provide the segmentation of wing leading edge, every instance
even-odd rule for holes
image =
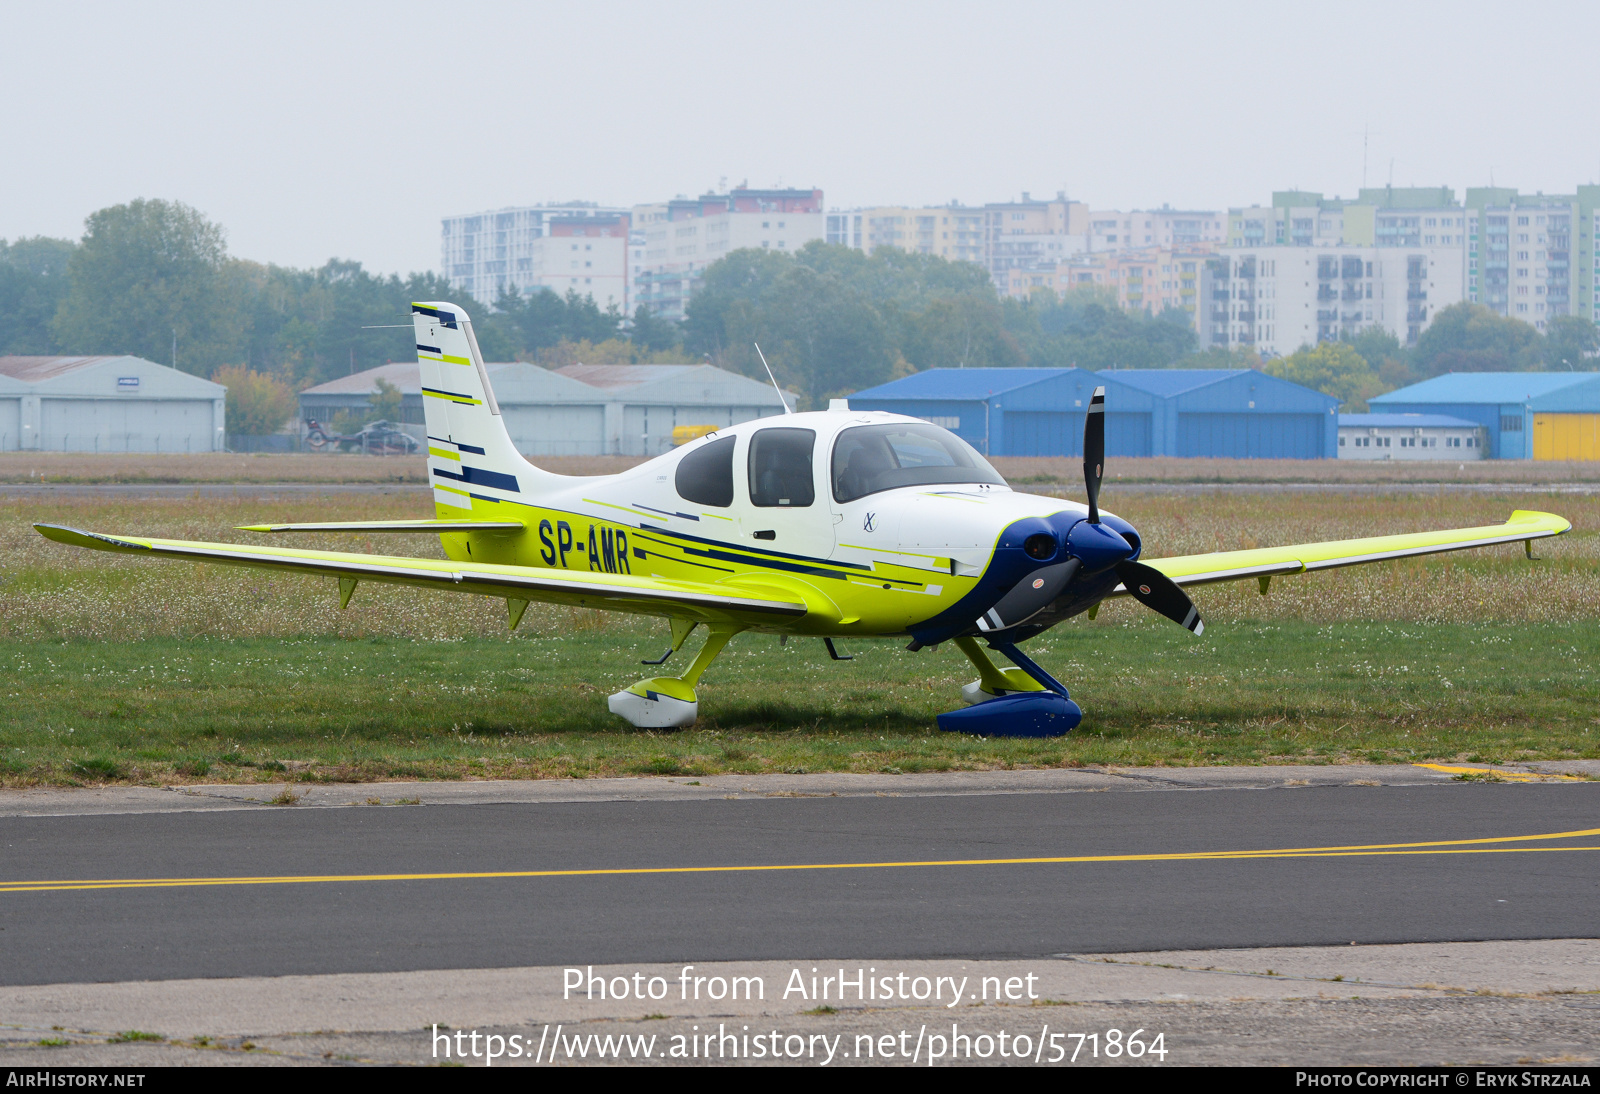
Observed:
[[[1508,543],[1523,542],[1560,535],[1571,529],[1570,522],[1554,514],[1517,510],[1505,524],[1227,552],[1142,560],[1181,586],[1196,585],[1307,572]],[[1126,589],[1119,584],[1110,596],[1126,595]]]
[[[404,557],[328,552],[107,535],[40,523],[35,529],[54,542],[99,550],[329,576],[345,580],[363,580],[656,615],[674,615],[710,621],[758,622],[805,616],[809,608],[801,597],[789,599],[785,590],[768,586],[748,591],[731,586],[594,572],[555,570]]]

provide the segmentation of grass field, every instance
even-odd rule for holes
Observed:
[[[428,777],[476,777],[821,770],[899,771],[1111,763],[1175,764],[1600,757],[1600,536],[1600,497],[1453,493],[1390,496],[1225,494],[1190,497],[1119,494],[1110,483],[1103,502],[1138,525],[1152,556],[1502,521],[1513,508],[1545,508],[1569,517],[1577,531],[1538,547],[1544,561],[1528,563],[1516,546],[1276,581],[1264,599],[1252,583],[1196,591],[1209,628],[1201,641],[1125,601],[1109,604],[1094,623],[1080,618],[1029,644],[1030,652],[1067,683],[1088,714],[1073,736],[1056,742],[982,741],[937,733],[932,716],[958,705],[957,688],[975,675],[951,646],[911,655],[891,641],[847,643],[855,662],[831,663],[818,642],[742,635],[712,668],[701,688],[702,724],[682,734],[631,730],[605,712],[604,696],[651,671],[637,663],[666,647],[666,624],[535,605],[515,636],[507,636],[500,601],[364,586],[341,613],[332,581],[117,557],[54,545],[31,531],[31,521],[187,538],[251,540],[233,524],[328,518],[327,501],[0,496],[0,780],[6,784]],[[341,519],[419,517],[422,500],[389,494],[340,497]],[[299,544],[437,555],[437,542],[426,537],[296,537]]]
[[[397,483],[426,484],[426,469],[421,458],[318,454],[108,455],[0,452],[0,483]],[[1265,483],[1600,483],[1600,462],[1495,461],[1455,462],[1137,458],[1116,457],[1107,464],[1110,481],[1196,483],[1260,482]],[[1082,482],[1081,459],[1056,457],[998,457],[992,462],[1017,486],[1060,485],[1078,492]],[[537,457],[534,462],[559,474],[613,474],[642,462],[638,457],[607,456],[603,457]]]

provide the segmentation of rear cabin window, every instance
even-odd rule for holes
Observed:
[[[732,504],[734,493],[733,461],[736,438],[730,436],[715,440],[689,452],[680,461],[675,472],[675,487],[678,494],[686,501],[714,507],[727,507]]]
[[[816,436],[814,430],[797,428],[767,428],[754,433],[751,440],[748,463],[750,492],[752,504],[759,507],[809,507],[814,501],[813,449]]]
[[[845,502],[880,491],[906,486],[941,484],[1006,484],[998,472],[972,447],[951,432],[931,424],[899,423],[856,427],[842,431],[835,443],[832,464],[833,491],[836,501]]]

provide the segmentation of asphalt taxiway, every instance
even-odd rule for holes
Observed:
[[[1195,771],[1008,773],[948,778],[813,776],[604,781],[653,789],[562,800],[562,784],[466,784],[435,805],[425,790],[384,784],[347,788],[288,807],[264,805],[259,788],[202,788],[198,791],[8,792],[0,806],[0,985],[686,961],[781,960],[809,954],[861,954],[883,959],[1011,959],[1064,953],[1589,937],[1600,933],[1600,782],[1535,775],[1501,783],[1463,782],[1451,770],[1315,768],[1331,786],[1271,769],[1233,769],[1212,781]],[[515,801],[514,787],[544,787]]]

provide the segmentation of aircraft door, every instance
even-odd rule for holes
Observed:
[[[834,517],[827,502],[826,490],[819,487],[826,481],[819,464],[815,430],[792,427],[768,427],[752,433],[747,444],[745,481],[746,501],[741,518],[741,538],[748,546],[769,549],[783,554],[823,560],[831,556],[834,545]]]

